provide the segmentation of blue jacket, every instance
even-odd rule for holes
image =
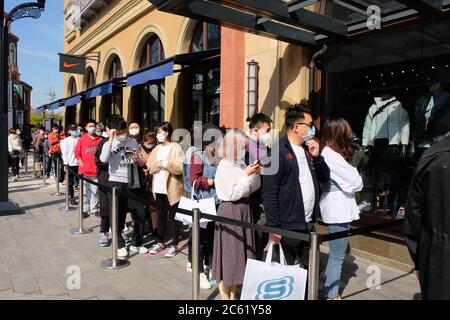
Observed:
[[[278,157],[279,163],[279,168],[275,175],[265,175],[263,180],[262,191],[262,198],[268,226],[273,227],[277,227],[288,230],[302,230],[306,229],[305,214],[301,188],[299,180],[299,168],[295,154],[287,137],[283,137],[278,141],[279,147],[271,148],[273,152],[278,149],[278,155],[272,153],[272,157]],[[310,171],[312,175],[315,190],[314,221],[319,217],[319,203],[320,197],[319,184],[328,182],[330,178],[330,171],[322,156],[313,158],[305,148]]]

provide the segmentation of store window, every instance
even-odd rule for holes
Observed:
[[[133,115],[131,120],[135,121],[137,120],[142,121],[143,126],[152,131],[160,122],[164,121],[165,101],[165,79],[139,86],[133,89],[132,93],[134,102],[133,105]],[[139,68],[142,68],[163,61],[165,58],[165,52],[160,38],[156,35],[152,35],[145,43],[141,54]]]
[[[216,58],[197,65],[193,65],[191,69],[192,93],[192,99],[191,104],[192,110],[189,126],[195,121],[201,121],[204,123],[212,123],[219,126],[220,122],[220,59]],[[206,50],[220,47],[220,26],[206,23],[200,23],[197,27],[192,42],[191,49],[193,52],[202,50]]]
[[[65,117],[66,127],[72,124],[75,124],[76,118],[76,106],[70,106],[66,108],[66,113]],[[69,81],[69,96],[72,96],[78,93],[75,79],[72,76]]]
[[[191,47],[191,51],[194,52],[211,49],[220,47],[221,35],[220,30],[220,26],[204,22],[199,24],[195,30],[193,39]]]
[[[123,115],[123,93],[122,88],[114,88],[112,94],[106,97],[106,118],[112,115],[116,114]],[[110,80],[123,77],[123,73],[122,64],[120,58],[116,55],[113,59],[110,65],[108,72],[108,80]]]
[[[92,119],[96,120],[96,98],[92,98],[84,102],[84,104],[82,107],[83,111],[84,109],[85,116],[85,120]],[[92,87],[96,85],[95,75],[93,69],[89,68],[87,72],[86,79],[86,88],[88,88]]]
[[[427,22],[411,25],[361,38],[331,45],[325,58],[324,81],[323,86],[324,98],[321,110],[321,119],[325,120],[329,115],[337,115],[348,119],[368,157],[368,163],[360,162],[359,168],[364,180],[364,189],[358,196],[358,201],[365,201],[370,204],[363,209],[365,213],[387,218],[396,216],[405,205],[411,178],[419,158],[437,139],[450,131],[450,36],[450,25],[445,22]]]

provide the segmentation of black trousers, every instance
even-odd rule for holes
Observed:
[[[209,222],[206,229],[200,227],[199,246],[199,272],[204,272],[204,268],[203,265],[210,267],[212,266],[212,261],[214,241],[214,237],[215,223],[213,222]],[[188,248],[188,261],[192,263],[192,229],[189,235]]]
[[[58,165],[58,158],[60,163],[59,172],[60,176],[59,177],[59,181],[60,183],[64,182],[65,176],[63,165],[63,162],[60,153],[53,153],[51,156],[52,162],[53,160],[54,170],[55,176],[57,176]]]
[[[69,196],[70,198],[74,198],[74,179],[77,175],[78,177],[78,166],[69,166],[68,179]]]
[[[128,211],[130,212],[133,220],[134,232],[134,236],[132,240],[132,245],[137,247],[142,246],[145,226],[146,213],[144,203],[135,199],[135,197],[139,197],[146,201],[142,197],[141,190],[128,189],[128,184],[110,181],[111,187],[117,187],[120,195],[118,201],[118,230],[117,230],[119,242],[119,249],[124,247],[125,243],[121,233],[124,228],[126,220],[126,215]],[[109,203],[113,203],[111,199]],[[112,194],[110,196],[112,199]]]
[[[13,156],[15,157],[11,157],[12,163],[12,172],[13,176],[18,176],[19,174],[19,170],[20,158],[17,156]]]
[[[99,187],[99,196],[100,212],[101,218],[100,233],[108,233],[111,226],[110,219],[111,212],[110,207],[110,202],[109,198],[108,193],[104,188]],[[108,172],[100,171],[97,167],[97,177],[99,184],[103,185],[110,186],[109,180],[109,176]]]
[[[178,203],[170,207],[169,201],[167,195],[163,194],[156,194],[156,202],[159,219],[158,220],[157,241],[161,243],[165,243],[164,239],[167,226],[169,226],[169,230],[171,231],[172,245],[177,246],[180,240],[178,240],[181,227],[181,222],[175,220],[176,210],[178,206]]]

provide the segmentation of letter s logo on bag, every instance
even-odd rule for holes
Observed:
[[[293,290],[294,278],[290,276],[288,276],[280,279],[276,279],[270,280],[265,281],[260,284],[257,289],[257,294],[254,300],[278,300],[286,298],[292,294]]]

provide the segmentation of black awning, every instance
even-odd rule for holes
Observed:
[[[401,21],[407,18],[422,16],[440,19],[450,17],[446,9],[450,2],[446,0],[331,0],[321,4],[323,13],[314,12],[310,6],[317,4],[320,0],[148,0],[159,10],[211,23],[227,25],[241,29],[245,31],[308,47],[317,45],[319,41],[348,37],[357,32],[363,31],[371,31],[367,24],[377,11],[381,14],[381,27],[389,23]]]

